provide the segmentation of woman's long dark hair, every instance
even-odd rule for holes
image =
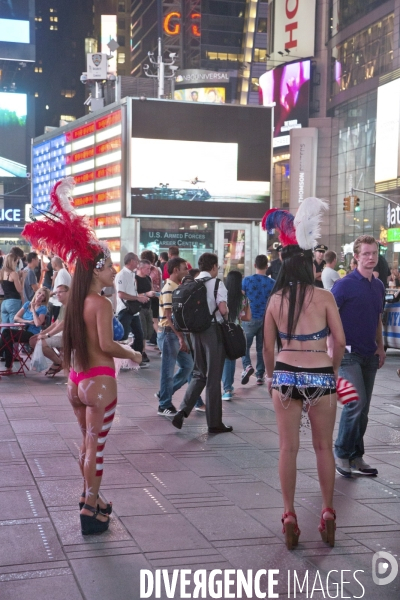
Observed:
[[[225,284],[228,291],[228,299],[227,304],[229,311],[229,321],[234,322],[238,319],[240,312],[242,304],[243,297],[242,290],[242,274],[238,271],[230,271],[227,276]]]
[[[70,289],[68,302],[65,313],[63,331],[64,362],[64,366],[66,370],[70,369],[72,362],[72,355],[74,351],[75,368],[77,364],[82,371],[87,371],[89,368],[86,325],[83,316],[85,300],[89,292],[91,286],[95,265],[100,258],[104,258],[104,254],[101,253],[88,263],[86,268],[78,259],[75,270]]]
[[[274,286],[272,290],[271,295],[281,292],[281,300],[279,317],[281,318],[283,309],[283,303],[287,299],[289,304],[288,315],[285,332],[288,336],[288,343],[290,343],[304,305],[306,295],[308,291],[312,291],[309,300],[311,302],[314,287],[313,256],[311,250],[302,250],[298,245],[290,245],[282,248],[282,265]],[[281,341],[278,334],[277,338],[278,350],[282,347]]]

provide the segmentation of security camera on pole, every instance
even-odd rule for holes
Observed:
[[[104,53],[93,53],[87,54],[87,72],[82,74],[80,79],[83,84],[89,84],[90,88],[90,93],[84,104],[89,106],[90,105],[92,112],[101,108],[104,106],[104,86],[107,81],[115,81],[117,77],[113,74],[108,72],[108,62],[113,56],[119,45],[113,38],[107,45],[110,50],[110,55],[108,56]]]
[[[156,66],[157,72],[156,74],[149,72],[150,65],[146,63],[143,67],[146,76],[158,79],[158,98],[165,98],[165,79],[171,79],[171,94],[173,99],[174,91],[175,71],[179,68],[175,63],[177,56],[175,53],[170,53],[169,56],[171,60],[168,62],[163,62],[162,51],[162,38],[158,37],[158,53],[157,60],[154,59],[154,52],[148,52],[149,60],[151,64]],[[169,67],[172,72],[171,74],[165,75],[165,67]]]

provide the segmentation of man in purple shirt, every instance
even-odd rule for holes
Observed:
[[[377,369],[383,366],[385,359],[385,354],[382,337],[382,326],[381,315],[384,305],[385,288],[381,281],[373,276],[373,272],[378,260],[378,248],[374,237],[362,234],[354,243],[354,255],[358,262],[357,268],[342,279],[336,281],[331,291],[337,302],[346,338],[346,349],[339,372],[340,376],[348,380],[356,387],[360,400],[343,406],[337,439],[335,443],[336,471],[344,477],[350,477],[354,474],[374,476],[378,474],[377,469],[370,466],[363,461],[364,449],[363,438],[367,428],[369,408]]]

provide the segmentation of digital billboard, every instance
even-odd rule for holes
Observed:
[[[197,102],[216,103],[225,103],[225,88],[217,87],[206,87],[202,88],[193,88],[187,89],[175,90],[174,95],[174,100],[185,101]]]
[[[34,15],[34,0],[0,0],[0,59],[6,60],[25,61],[35,61],[35,38]]]
[[[34,140],[32,152],[32,209],[35,216],[50,208],[50,190],[60,178],[73,175],[75,181],[74,196],[74,205],[79,215],[87,215],[99,238],[106,239],[111,250],[114,262],[119,263],[120,233],[120,219],[123,194],[122,189],[122,109],[117,109],[109,112],[65,128],[62,132],[58,131],[54,136],[45,136]]]
[[[394,180],[399,176],[399,137],[400,115],[400,77],[390,82],[378,87],[377,104],[376,138],[375,161],[375,183]]]
[[[110,51],[108,45],[111,40],[117,41],[117,19],[116,15],[101,15],[101,53],[110,56]],[[108,61],[108,73],[116,75],[117,73],[117,54],[115,51],[111,53],[113,56]]]
[[[0,92],[0,176],[19,177],[26,177],[27,171],[27,145],[28,141],[27,130],[27,94]]]
[[[271,110],[265,107],[211,104],[196,102],[171,102],[160,100],[148,100],[132,99],[132,122],[130,155],[131,213],[137,215],[167,215],[220,217],[237,215],[243,217],[243,204],[246,204],[246,215],[250,218],[261,218],[269,204],[271,170]]]
[[[238,181],[238,158],[239,144],[235,143],[152,139],[132,138],[131,159],[132,170],[131,175],[132,196],[146,200],[178,200],[237,203],[264,202],[269,192],[269,184],[265,181]],[[153,168],[157,163],[157,171]]]
[[[274,113],[274,135],[273,148],[290,145],[290,130],[294,128],[308,127],[309,111],[310,73],[311,61],[305,60],[278,67],[261,75],[259,79],[260,103],[267,107],[275,102]]]

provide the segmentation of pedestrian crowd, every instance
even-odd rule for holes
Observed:
[[[179,431],[194,409],[205,415],[209,434],[230,433],[234,428],[222,420],[222,403],[235,397],[234,380],[237,358],[242,359],[241,385],[249,385],[251,378],[271,394],[277,420],[280,442],[279,470],[284,506],[282,522],[288,550],[298,545],[300,533],[294,506],[299,429],[302,422],[311,427],[322,498],[322,509],[319,530],[324,541],[334,546],[336,513],[333,507],[334,471],[347,478],[357,475],[374,476],[379,472],[364,461],[364,440],[376,372],[385,362],[381,321],[386,285],[398,279],[381,259],[377,242],[370,236],[360,236],[355,242],[350,272],[342,278],[336,269],[337,255],[315,239],[300,225],[304,202],[295,219],[285,211],[268,211],[265,227],[283,233],[284,225],[276,218],[279,212],[287,214],[283,246],[275,246],[278,256],[268,265],[267,255],[256,256],[253,274],[245,277],[237,270],[229,272],[224,282],[218,276],[220,269],[217,254],[206,252],[199,257],[197,270],[179,255],[179,247],[173,246],[159,256],[147,249],[139,255],[128,251],[118,274],[114,268],[109,251],[73,212],[61,212],[62,225],[74,231],[70,249],[63,247],[56,237],[57,220],[46,219],[49,238],[45,251],[25,253],[16,246],[4,257],[0,275],[2,289],[0,354],[6,368],[0,374],[12,374],[15,342],[24,346],[27,353],[40,352],[51,362],[45,374],[53,377],[63,369],[69,370],[68,397],[82,432],[79,464],[84,481],[79,503],[82,534],[103,533],[109,526],[112,504],[99,497],[105,441],[116,411],[117,395],[114,357],[145,368],[151,367],[150,347],[161,355],[160,385],[157,394],[157,414],[168,418]],[[343,403],[337,440],[332,444],[337,402],[342,379],[354,391],[353,402]],[[35,222],[25,227],[24,234],[34,247],[39,240]],[[230,347],[235,336],[245,344],[235,359]],[[179,408],[173,404],[174,393],[188,383]],[[255,339],[255,366],[249,352]],[[75,255],[73,273],[68,262],[73,251]],[[317,214],[323,210],[324,202],[313,206]],[[55,197],[65,193],[61,185]],[[80,237],[86,242],[78,246]]]

